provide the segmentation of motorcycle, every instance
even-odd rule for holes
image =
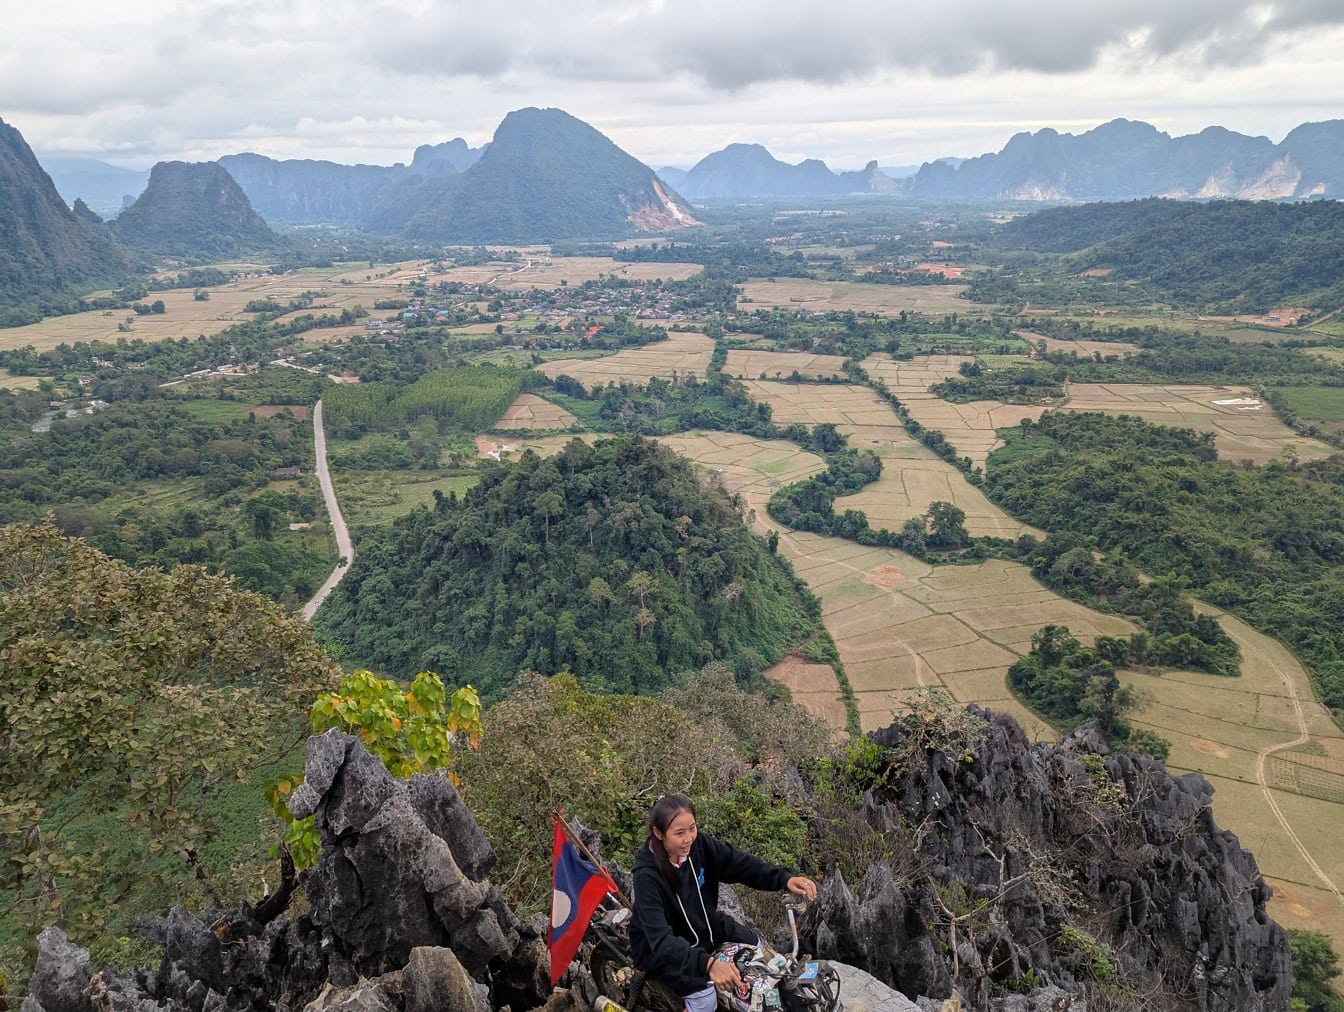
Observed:
[[[800,957],[797,919],[806,909],[806,900],[790,895],[784,901],[793,941],[791,953],[778,953],[761,939],[755,945],[729,942],[715,950],[714,958],[735,963],[744,983],[732,992],[717,991],[720,1012],[843,1012],[838,975],[828,962]],[[633,966],[628,937],[630,910],[611,901],[595,913],[589,928],[594,942],[587,964],[600,994],[632,1012],[683,1012],[683,999],[659,981]]]

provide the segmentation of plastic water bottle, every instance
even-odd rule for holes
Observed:
[[[596,999],[595,1006],[596,1012],[628,1012],[625,1008],[604,996],[600,996]]]

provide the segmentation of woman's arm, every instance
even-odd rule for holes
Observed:
[[[765,861],[703,832],[700,836],[705,848],[706,862],[721,882],[739,883],[765,891],[780,891],[785,889],[793,876],[790,871]]]

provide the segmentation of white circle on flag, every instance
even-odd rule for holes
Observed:
[[[553,895],[551,915],[552,927],[559,928],[566,924],[571,917],[572,909],[570,899],[567,894],[559,890],[554,890]]]

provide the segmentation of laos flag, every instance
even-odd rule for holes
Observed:
[[[553,892],[548,941],[550,955],[552,987],[556,985],[573,959],[586,933],[592,915],[607,893],[616,889],[608,874],[581,857],[559,821],[554,819],[555,824],[553,846]]]

